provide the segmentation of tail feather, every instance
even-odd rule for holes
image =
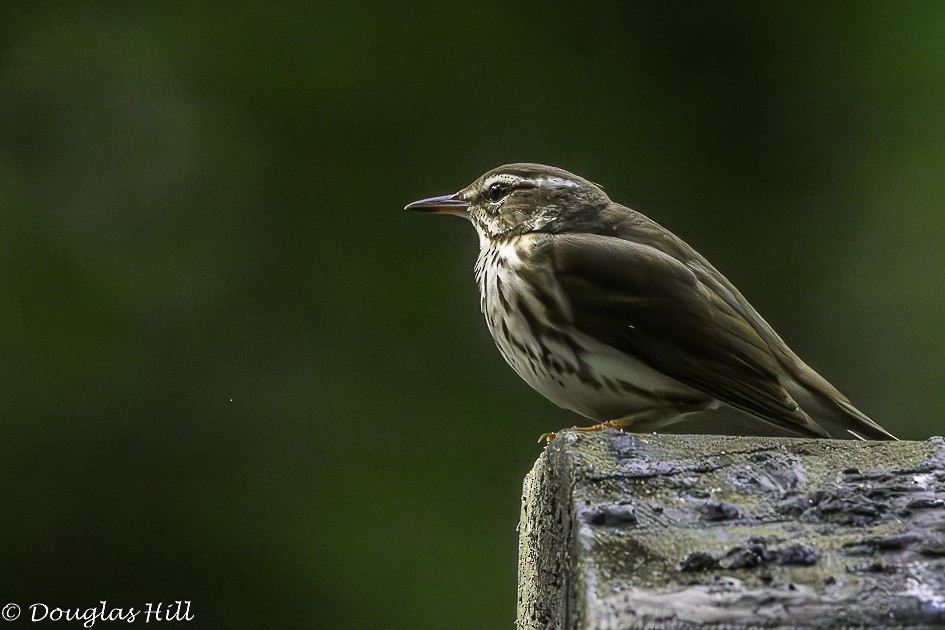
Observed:
[[[846,399],[837,399],[833,401],[858,424],[852,428],[847,427],[847,431],[861,440],[897,440],[899,439],[861,412]]]
[[[801,407],[815,422],[823,426],[833,437],[850,439],[850,436],[862,440],[899,440],[897,438],[856,408],[846,397],[818,375],[808,368],[815,378],[808,375],[803,382],[792,381],[784,386]]]

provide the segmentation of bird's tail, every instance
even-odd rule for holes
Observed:
[[[856,408],[846,397],[809,367],[799,380],[784,385],[794,399],[811,418],[829,432],[832,437],[839,438],[867,440],[899,440],[897,438]]]
[[[855,426],[849,426],[845,429],[852,435],[861,440],[899,440],[893,435],[860,411],[844,398],[833,401],[847,416],[854,419]]]

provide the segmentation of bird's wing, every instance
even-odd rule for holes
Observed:
[[[778,365],[765,341],[735,308],[686,266],[667,253],[649,245],[615,237],[592,234],[558,234],[547,240],[544,251],[555,268],[560,290],[572,307],[570,315],[578,329],[622,351],[634,354],[655,369],[722,402],[794,432],[828,438],[827,432],[801,410],[777,378]]]
[[[647,217],[618,204],[612,204],[609,208],[613,222],[611,229],[613,235],[627,241],[654,248],[673,258],[691,270],[699,281],[707,287],[750,325],[768,347],[773,357],[789,377],[781,380],[784,387],[807,414],[839,430],[841,438],[852,435],[861,439],[898,439],[853,406],[844,395],[797,356],[737,289],[702,256],[681,239]]]

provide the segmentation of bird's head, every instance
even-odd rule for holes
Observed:
[[[484,174],[467,187],[454,194],[417,201],[407,205],[406,209],[443,214],[451,214],[468,218],[476,228],[482,242],[508,238],[530,232],[554,232],[579,231],[583,224],[592,223],[611,201],[599,186],[583,178],[558,168],[537,164],[519,163],[501,166]]]

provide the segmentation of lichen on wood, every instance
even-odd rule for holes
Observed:
[[[610,431],[593,434],[564,431],[546,448],[525,480],[520,535],[518,624],[519,629],[596,629],[718,627],[822,627],[836,625],[945,627],[945,440],[936,437],[924,442],[872,442],[694,435],[644,435]]]

